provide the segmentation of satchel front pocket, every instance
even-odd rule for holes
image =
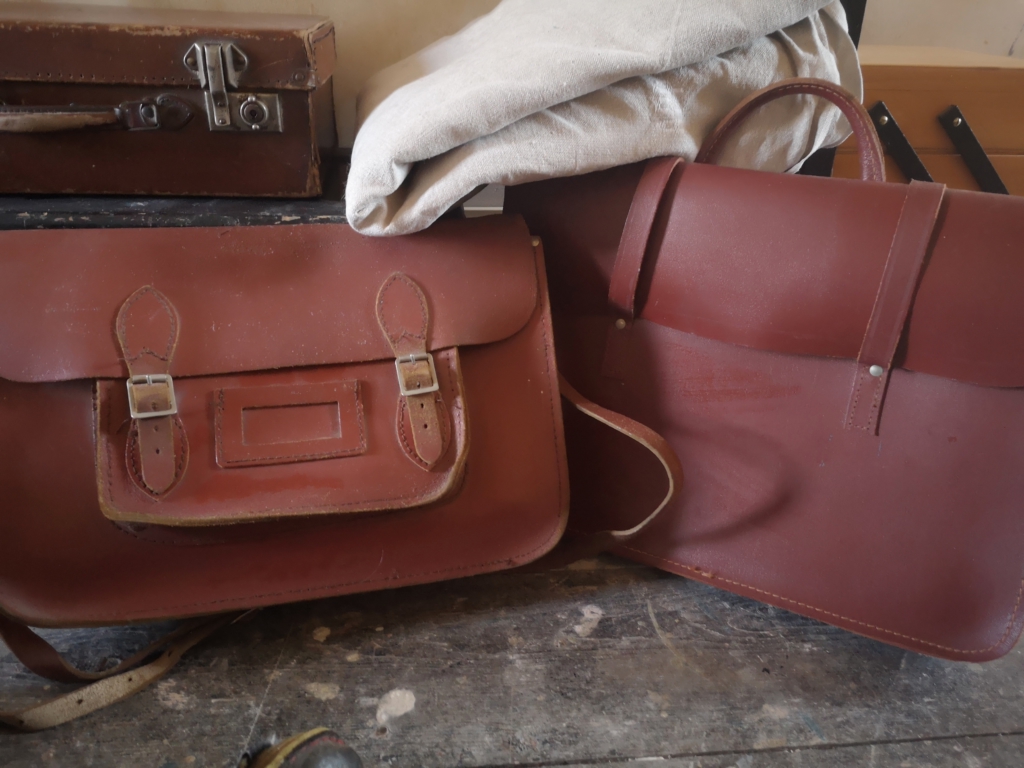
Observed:
[[[409,412],[398,386],[394,360],[216,377],[177,378],[174,382],[178,421],[172,423],[175,481],[165,492],[153,493],[142,478],[137,426],[130,417],[127,390],[122,380],[100,380],[96,386],[97,469],[100,505],[106,517],[122,522],[188,526],[247,522],[288,517],[389,510],[420,506],[442,499],[459,485],[469,442],[457,349],[434,353],[438,389],[435,393],[442,450],[440,459],[428,469],[416,455]]]

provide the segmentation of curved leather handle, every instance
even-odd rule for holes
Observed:
[[[45,133],[98,128],[110,128],[126,130],[151,130],[162,129],[175,130],[182,127],[192,119],[195,110],[189,102],[169,94],[163,94],[156,97],[133,102],[125,102],[115,106],[17,106],[0,104],[0,133]]]
[[[705,140],[695,160],[699,163],[715,163],[725,142],[745,119],[755,110],[765,104],[783,96],[799,94],[815,95],[824,98],[840,108],[850,123],[857,139],[861,169],[862,180],[885,182],[883,150],[869,114],[859,102],[846,90],[828,81],[810,78],[794,78],[777,83],[749,95],[728,113]]]

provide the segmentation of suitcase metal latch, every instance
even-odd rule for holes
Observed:
[[[240,76],[249,64],[248,56],[234,43],[221,42],[217,43],[195,43],[184,56],[184,65],[199,81],[204,90],[206,109],[210,130],[219,131],[282,132],[281,106],[278,94],[256,93],[240,93],[234,90],[238,88]]]

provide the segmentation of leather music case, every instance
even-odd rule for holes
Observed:
[[[321,194],[321,154],[336,145],[331,79],[335,58],[334,27],[328,18],[314,16],[162,10],[50,4],[1,3],[0,8],[0,193],[35,193],[309,197]]]
[[[664,158],[574,178],[538,182],[506,190],[506,209],[522,213],[547,248],[560,366],[580,392],[661,432],[675,450],[686,473],[686,486],[664,514],[618,552],[628,557],[921,653],[968,661],[990,660],[1008,652],[1020,634],[1024,537],[1024,200],[918,183],[884,184],[881,149],[864,109],[826,84],[799,80],[753,95],[723,122],[697,159],[708,161],[750,108],[787,93],[824,95],[841,104],[859,136],[863,181],[762,173]],[[598,522],[627,522],[638,500],[603,482],[610,465],[648,471],[624,446],[572,418],[567,423],[572,483]]]
[[[567,517],[568,487],[559,396],[542,254],[520,219],[490,217],[440,223],[430,231],[398,240],[363,238],[344,225],[202,228],[12,231],[0,232],[0,459],[0,608],[5,615],[36,626],[105,624],[211,613],[451,578],[513,567],[539,558],[560,540]]]

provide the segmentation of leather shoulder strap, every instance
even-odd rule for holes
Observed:
[[[675,452],[666,440],[655,431],[634,420],[596,404],[583,396],[560,375],[559,380],[561,395],[577,410],[637,442],[653,454],[663,466],[668,482],[666,494],[654,510],[641,522],[631,528],[606,530],[582,535],[566,534],[553,551],[533,563],[523,566],[522,570],[537,571],[566,565],[580,559],[591,557],[611,549],[631,539],[652,523],[677,495],[683,484],[683,471]]]
[[[232,613],[188,622],[113,669],[95,673],[81,671],[68,664],[52,646],[21,623],[0,614],[0,636],[19,660],[37,674],[63,682],[92,681],[77,690],[19,710],[0,710],[0,722],[19,731],[36,731],[54,727],[130,697],[161,677],[174,666],[187,651],[221,627],[240,618],[239,614]],[[142,666],[134,666],[161,649],[160,655]]]

